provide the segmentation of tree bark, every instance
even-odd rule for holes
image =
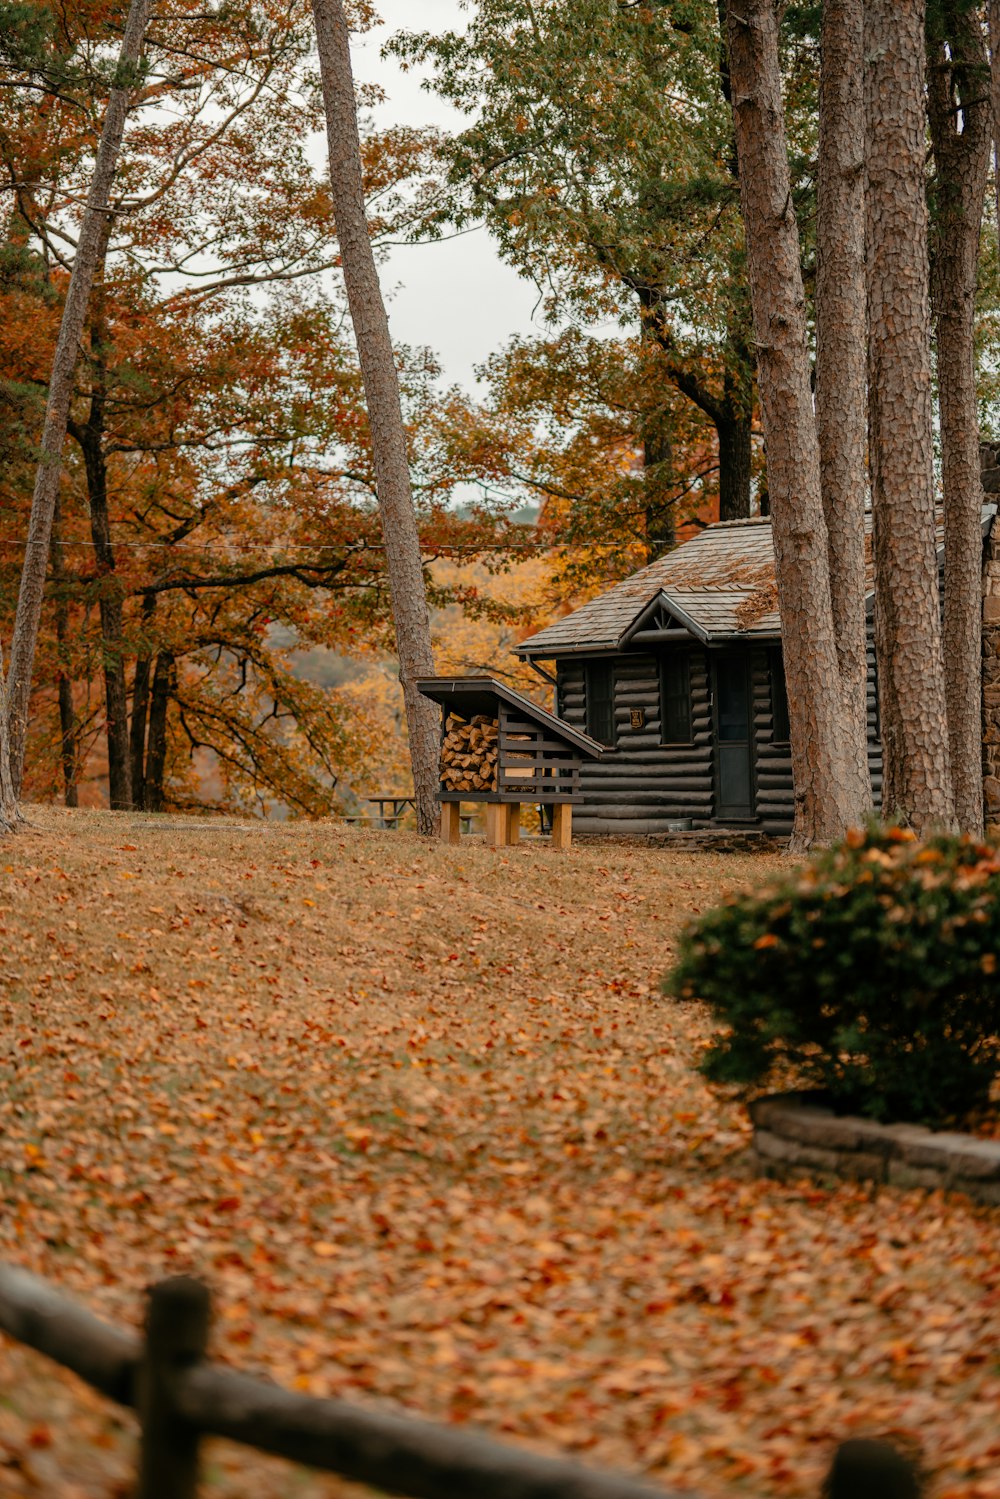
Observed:
[[[110,809],[127,810],[133,806],[124,646],[123,594],[117,576],[111,535],[107,483],[107,465],[104,448],[105,372],[104,321],[99,312],[93,323],[91,341],[93,384],[86,425],[73,429],[83,453],[87,483],[91,531],[100,586],[98,596],[102,641],[102,660],[105,690]]]
[[[67,807],[76,807],[78,803],[77,733],[71,679],[65,668],[68,634],[68,612],[60,530],[59,506],[57,502],[52,535],[52,573],[55,590],[55,615],[58,662],[57,680],[60,727],[61,762],[64,781],[64,802]]]
[[[719,457],[719,520],[726,521],[748,518],[750,514],[751,491],[752,423],[750,414],[722,415],[716,422]]]
[[[818,440],[813,405],[798,231],[792,207],[781,94],[777,9],[772,0],[745,0],[727,16],[732,99],[758,365],[758,384],[768,466],[768,480],[789,705],[795,805],[793,848],[801,850],[843,835],[852,814],[842,728],[843,713],[829,579],[827,530],[822,505]]]
[[[672,549],[676,542],[676,523],[673,499],[661,496],[647,500],[644,514],[647,563],[651,563]],[[647,472],[662,465],[670,464],[673,456],[673,448],[669,433],[665,431],[647,433],[643,440],[643,467]]]
[[[753,355],[749,346],[752,335],[752,314],[744,278],[738,266],[733,264],[727,324],[723,407],[716,422],[719,452],[719,519],[723,521],[749,518],[751,514],[752,478]],[[732,114],[732,84],[729,59],[727,0],[717,0],[719,35],[718,65],[720,89],[731,118]],[[734,126],[727,139],[726,162],[734,187],[739,188],[739,160]]]
[[[865,75],[867,199],[867,272],[869,303],[869,450],[872,473],[876,599],[876,648],[880,690],[884,815],[899,817],[919,834],[954,824],[954,804],[950,768],[935,531],[925,148],[923,0],[868,0],[865,9]]]
[[[176,666],[173,653],[160,651],[156,658],[150,696],[148,742],[144,782],[144,808],[153,812],[162,811],[165,799],[164,788],[167,745],[167,716],[170,697],[176,683]]]
[[[844,702],[844,735],[852,822],[859,825],[872,808],[867,738],[867,669],[865,536],[866,356],[863,39],[863,0],[825,0],[822,17],[819,121],[816,307],[816,380],[815,403],[823,508],[827,528],[830,590],[837,655]]]
[[[11,677],[4,669],[2,646],[0,644],[0,834],[12,832],[21,820],[11,770],[10,721]]]
[[[109,97],[54,356],[11,649],[9,712],[10,773],[16,793],[20,789],[33,668],[44,590],[53,517],[57,496],[79,344],[82,336],[123,135],[129,101],[152,0],[131,0],[115,81]]]
[[[1000,237],[1000,0],[989,0],[989,23],[991,88],[994,146],[994,187],[998,237]]]
[[[927,12],[928,103],[935,171],[931,191],[931,302],[936,330],[945,545],[943,633],[950,756],[956,818],[960,829],[978,837],[983,831],[982,717],[982,488],[975,372],[975,311],[981,230],[988,175],[993,120],[989,88],[989,67],[979,15],[961,0],[941,0]]]
[[[397,371],[365,213],[360,148],[347,22],[342,0],[313,0],[328,139],[331,193],[349,307],[355,332],[369,416],[378,500],[385,543],[400,672],[406,712],[419,832],[429,836],[438,826],[438,709],[416,689],[417,678],[434,675],[427,600],[411,489]]]
[[[156,594],[147,591],[143,596],[142,615],[143,633],[136,662],[133,686],[130,739],[131,787],[134,807],[141,808],[146,806],[145,779],[146,738],[149,709],[152,658],[145,634],[156,608]]]

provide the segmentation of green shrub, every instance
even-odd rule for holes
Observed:
[[[920,845],[904,830],[871,826],[774,885],[736,896],[696,920],[683,935],[678,961],[663,988],[680,999],[703,999],[726,1028],[707,1050],[701,1069],[712,1080],[758,1088],[776,1081],[824,1088],[836,1108],[876,1118],[940,1123],[959,1118],[987,1103],[1000,1056],[1000,850],[964,838],[938,837]]]

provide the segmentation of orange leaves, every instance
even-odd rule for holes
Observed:
[[[892,1429],[919,1439],[954,1499],[998,1499],[996,1336],[1000,1307],[995,1215],[940,1197],[753,1181],[745,1169],[743,1111],[709,1093],[690,1067],[706,1035],[699,1013],[649,994],[681,916],[719,887],[771,869],[766,861],[582,847],[561,861],[536,843],[498,856],[471,842],[457,855],[404,834],[377,834],[325,824],[243,827],[187,820],[142,827],[125,850],[117,816],[35,810],[42,836],[10,845],[15,868],[0,878],[0,905],[16,987],[0,1003],[0,1255],[31,1265],[118,1322],[137,1315],[143,1285],[175,1270],[206,1275],[216,1292],[215,1356],[323,1395],[372,1398],[630,1468],[714,1499],[741,1483],[761,1499],[814,1495],[829,1443],[856,1430]],[[17,1393],[17,1411],[0,1406],[0,1448],[30,1459],[29,1432],[43,1417],[52,1434],[44,1492],[69,1493],[84,1460],[94,1465],[93,1494],[108,1493],[132,1456],[131,1436],[50,1367],[4,1344],[0,1382]],[[220,1451],[215,1492],[272,1499],[287,1490],[288,1470]],[[54,865],[71,877],[74,929],[63,920]],[[320,1477],[302,1480],[304,1499],[339,1492]],[[152,971],[137,981],[130,966],[141,951]],[[115,870],[134,872],[126,900]]]

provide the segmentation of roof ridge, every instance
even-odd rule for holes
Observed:
[[[701,534],[703,535],[710,531],[721,529],[739,528],[758,525],[771,525],[771,515],[758,515],[748,517],[717,521],[709,524]]]

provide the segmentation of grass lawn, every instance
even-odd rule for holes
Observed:
[[[205,1276],[215,1291],[215,1356],[309,1392],[396,1404],[709,1494],[814,1495],[832,1442],[858,1432],[910,1436],[939,1475],[937,1499],[1000,1497],[1000,1214],[940,1196],[752,1181],[740,1160],[748,1135],[742,1110],[709,1094],[694,1072],[707,1018],[657,993],[679,923],[730,886],[767,875],[775,859],[590,846],[561,855],[535,843],[494,853],[475,840],[449,850],[408,835],[317,824],[210,822],[34,808],[34,829],[0,846],[0,1258],[32,1268],[118,1323],[136,1321],[145,1284],[181,1270]],[[131,1421],[37,1356],[0,1340],[0,1495],[124,1496],[134,1447]],[[217,1443],[207,1450],[207,1493],[263,1499],[347,1492],[348,1487]]]

